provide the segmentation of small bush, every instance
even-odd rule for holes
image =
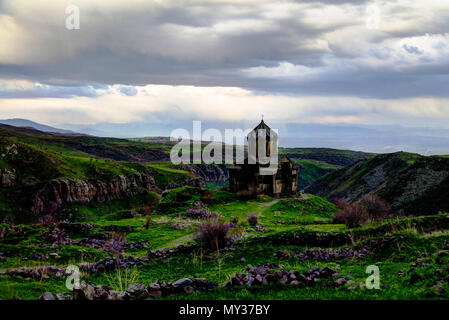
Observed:
[[[232,224],[237,225],[239,221],[239,217],[237,216],[232,216],[231,221]]]
[[[208,189],[202,197],[201,196],[201,201],[205,203],[206,204],[214,204],[216,202],[216,198],[214,192],[209,190]]]
[[[117,232],[113,232],[111,235],[110,239],[104,244],[104,250],[105,250],[111,253],[116,254],[120,253],[124,248],[126,244],[125,236],[122,234]]]
[[[256,226],[258,223],[258,217],[257,213],[253,212],[252,212],[247,215],[247,219],[248,223],[252,226]]]
[[[147,215],[146,217],[145,215],[145,224],[144,226],[145,230],[148,230],[151,223],[152,223],[152,219],[151,215]]]
[[[111,273],[104,273],[105,276],[109,283],[110,287],[117,291],[123,291],[127,289],[130,284],[138,282],[140,275],[136,267],[131,269],[127,269],[117,268],[115,272]]]
[[[211,249],[217,250],[226,246],[228,238],[228,233],[230,228],[230,224],[224,222],[217,219],[209,219],[199,225],[199,231],[197,237],[202,242]]]
[[[358,203],[363,206],[370,219],[383,219],[390,218],[391,206],[386,202],[381,199],[378,195],[372,194],[368,194],[364,195]]]
[[[250,186],[249,185],[248,190],[244,190],[240,191],[237,193],[237,197],[238,199],[243,201],[252,200],[257,198],[257,190],[255,186]]]
[[[361,205],[357,203],[347,203],[340,201],[336,204],[341,210],[333,217],[333,222],[339,224],[339,223],[346,224],[348,228],[360,227],[363,222],[367,221],[368,217],[365,208]]]
[[[58,222],[58,219],[51,215],[45,215],[41,217],[40,217],[38,221],[45,226],[47,226]]]

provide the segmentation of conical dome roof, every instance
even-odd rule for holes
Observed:
[[[262,129],[265,130],[266,136],[269,137],[270,137],[271,129],[262,119],[260,123],[248,134],[256,134],[256,137],[258,137],[257,132]],[[274,130],[272,134],[275,136],[277,136],[277,134]]]

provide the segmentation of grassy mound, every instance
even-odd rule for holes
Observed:
[[[169,191],[167,193],[155,209],[160,213],[171,213],[183,211],[194,204],[195,201],[199,200],[208,205],[222,204],[234,201],[236,200],[236,195],[225,191],[217,190],[210,190],[194,187],[187,186],[187,187],[176,188]]]

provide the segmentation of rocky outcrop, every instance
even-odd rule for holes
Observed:
[[[190,172],[201,178],[203,180],[207,182],[211,182],[224,181],[228,180],[229,174],[227,167],[223,164],[200,164],[198,165],[182,165],[182,169]]]
[[[45,184],[43,188],[38,191],[33,201],[32,211],[36,214],[41,215],[54,213],[67,204],[86,204],[92,201],[101,202],[130,197],[134,196],[141,193],[145,190],[151,190],[155,188],[155,184],[154,179],[150,175],[137,173],[130,176],[126,176],[120,175],[113,179],[107,182],[92,180],[56,179]]]
[[[0,187],[9,187],[13,185],[16,178],[16,175],[14,171],[15,170],[11,171],[7,169],[4,169],[0,170]]]
[[[166,189],[170,189],[177,188],[181,187],[188,186],[203,188],[205,187],[205,183],[203,179],[198,177],[196,178],[187,179],[181,182],[177,183],[171,183],[166,186]]]

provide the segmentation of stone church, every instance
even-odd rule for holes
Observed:
[[[260,167],[266,167],[269,165],[260,164],[257,156],[254,164],[248,162],[248,156],[245,157],[243,164],[236,164],[229,168],[229,188],[231,192],[239,192],[246,191],[253,195],[260,194],[267,194],[276,197],[292,194],[297,192],[298,182],[298,168],[294,166],[293,161],[286,155],[278,157],[278,163],[277,170],[274,174],[268,175],[260,175]],[[260,133],[266,134],[266,155],[268,158],[271,154],[270,145],[270,137],[275,137],[277,140],[277,134],[268,127],[263,120],[248,134],[247,138],[249,141],[251,134],[256,140],[256,149],[257,149]],[[266,132],[260,131],[262,128]]]

